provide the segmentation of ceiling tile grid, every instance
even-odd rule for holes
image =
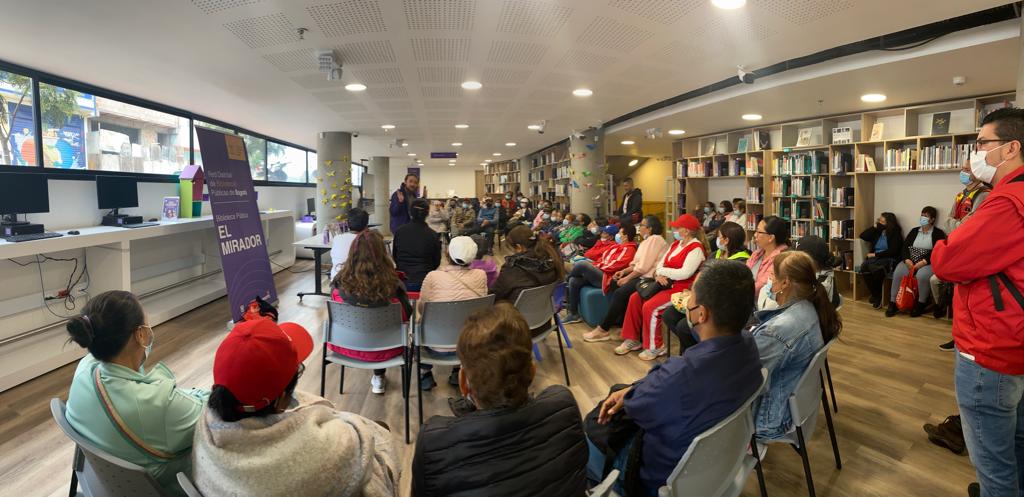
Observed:
[[[548,50],[547,46],[535,43],[504,40],[496,40],[492,42],[487,59],[489,63],[505,64],[528,65],[532,66],[540,64],[544,56]]]
[[[608,17],[598,16],[591,22],[577,40],[577,43],[585,45],[628,52],[635,50],[640,44],[654,36],[653,32]]]
[[[398,85],[405,84],[400,67],[385,67],[383,68],[376,68],[358,69],[351,71],[356,81],[365,84],[375,85],[380,84],[387,84]]]
[[[700,5],[704,4],[704,0],[611,0],[610,6],[661,24],[669,25],[674,23],[694,12]]]
[[[505,0],[502,6],[497,31],[505,33],[534,36],[551,37],[557,34],[567,22],[572,14],[574,9],[550,2],[527,0]]]
[[[417,73],[421,83],[441,83],[460,84],[464,79],[465,73],[465,69],[461,67],[439,67],[432,66],[428,67],[417,67]]]
[[[369,40],[342,44],[334,48],[338,54],[343,65],[384,64],[392,64],[396,62],[396,56],[390,40]]]
[[[256,4],[263,0],[192,0],[192,4],[201,10],[206,14],[212,14],[238,7]]]
[[[481,81],[484,85],[493,84],[510,84],[519,85],[526,84],[532,74],[532,70],[494,67],[488,67],[484,69]]]
[[[265,54],[262,56],[264,60],[273,65],[279,70],[283,72],[302,71],[316,71],[318,66],[313,49],[307,48],[303,48],[277,53]]]
[[[846,11],[854,6],[854,2],[850,0],[836,0],[825,2],[814,0],[757,0],[755,4],[757,8],[763,9],[797,25],[805,25]]]
[[[346,0],[341,2],[309,6],[306,11],[326,37],[340,37],[366,33],[382,33],[388,31],[377,0]]]
[[[297,28],[283,12],[263,16],[240,19],[226,23],[224,27],[251,48],[261,48],[290,43],[298,41]]]
[[[476,0],[403,0],[403,7],[408,30],[462,31],[468,31],[472,30],[476,7]]]
[[[415,38],[410,40],[413,52],[413,57],[416,62],[467,62],[469,58],[470,40],[466,38]]]
[[[382,86],[378,87],[371,87],[365,92],[374,99],[405,99],[409,97],[409,94],[404,86],[397,86],[391,87]]]

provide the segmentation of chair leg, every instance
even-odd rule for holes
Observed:
[[[805,474],[809,497],[815,497],[816,493],[814,487],[808,455],[808,450],[804,436],[803,431],[801,427],[797,427],[796,430],[797,431],[799,447],[797,449],[801,457]]]
[[[560,354],[567,387],[571,385],[567,368],[567,365],[564,352],[561,335],[556,333],[558,339],[559,349]]]
[[[831,398],[834,412],[837,413],[838,409],[837,402],[835,394],[831,375],[829,365],[827,358],[824,361],[824,367],[829,389],[829,393]]]
[[[420,368],[420,364],[421,356],[419,347],[416,348],[416,359],[414,368],[417,380],[416,384],[417,388],[418,410],[418,416],[419,426],[423,426],[423,403],[422,376]]]
[[[340,373],[339,390],[339,394],[343,394],[343,390],[345,374],[345,366],[341,365]]]
[[[572,349],[573,346],[564,326],[558,314],[555,314],[554,317],[556,323],[561,333],[562,337],[564,337],[565,342],[567,348]]]
[[[755,470],[757,475],[759,487],[761,493],[761,497],[767,497],[767,493],[766,486],[759,450],[757,446],[756,438],[753,434],[751,437],[750,444],[752,453],[756,460]]]
[[[409,380],[408,371],[410,367],[407,356],[406,363],[402,367],[402,387],[404,402],[405,440],[406,444],[410,444],[410,417]]]
[[[73,468],[72,473],[70,486],[69,493],[69,497],[77,497],[78,483],[77,473]]]
[[[538,345],[535,343],[533,347],[534,356],[537,361],[541,361],[542,360],[541,353],[540,353]]]
[[[323,348],[322,357],[322,362],[320,382],[320,396],[324,398],[325,390],[326,369],[329,362],[326,360],[327,350],[326,344]]]
[[[821,396],[823,409],[825,414],[827,426],[834,454],[837,469],[842,469],[842,463],[838,447],[832,417],[824,389],[823,387]]]

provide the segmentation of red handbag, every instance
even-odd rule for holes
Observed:
[[[917,300],[919,289],[917,280],[915,276],[916,269],[911,269],[910,273],[902,278],[896,299],[897,308],[901,311],[907,311],[912,310]]]

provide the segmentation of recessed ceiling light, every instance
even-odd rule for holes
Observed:
[[[385,124],[380,126],[382,127],[380,128],[387,130],[395,129],[396,127],[395,125],[391,124]]]
[[[496,156],[495,157],[503,155],[499,152],[494,152],[496,153],[492,153],[492,156]]]
[[[449,166],[456,166],[456,164],[454,163],[449,163]]]
[[[515,142],[509,142],[505,143],[505,146],[509,147],[513,147],[517,146],[517,143]]]
[[[407,147],[409,146],[408,142],[404,142],[404,140],[401,144],[402,147]]]
[[[462,88],[469,90],[477,90],[482,88],[482,83],[475,81],[466,81],[461,84]]]
[[[448,162],[456,162],[456,159],[448,159]]]
[[[458,129],[465,129],[469,127],[469,125],[467,124],[462,123],[458,124],[455,124],[454,127]]]
[[[885,101],[887,99],[886,95],[882,94],[873,93],[869,94],[862,95],[861,100],[867,103],[876,103]]]
[[[462,143],[460,142],[454,142],[450,144],[454,147],[458,147],[462,146]]]
[[[492,161],[491,159],[487,159],[483,162],[487,163],[491,163]]]
[[[351,83],[346,85],[345,84],[345,89],[349,91],[356,92],[364,91],[367,87],[363,84],[359,83]]]
[[[668,133],[671,135],[681,135],[685,133],[685,130],[677,129],[673,129],[668,131]]]
[[[731,10],[738,9],[746,5],[746,0],[711,0],[711,3],[716,7],[727,10]]]
[[[632,159],[628,164],[629,167],[633,167],[637,165],[639,162],[639,160],[637,159]]]
[[[624,140],[620,142],[620,144],[625,145],[634,145],[635,143],[635,141],[631,140]]]
[[[414,153],[408,153],[407,156],[412,157],[414,157],[418,154]]]
[[[741,116],[743,120],[752,121],[756,121],[760,120],[764,117],[763,116],[759,114],[745,114]]]
[[[573,95],[580,97],[588,97],[592,95],[593,91],[589,89],[585,88],[579,88],[572,91]]]
[[[483,162],[479,164],[482,166],[485,166],[489,163],[487,162]]]
[[[541,129],[541,126],[536,124],[532,124],[527,126],[527,129],[531,130],[536,131]]]

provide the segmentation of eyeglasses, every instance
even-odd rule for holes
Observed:
[[[770,234],[765,231],[759,230],[757,230],[756,229],[755,234],[768,235]]]
[[[979,151],[981,146],[983,146],[989,143],[995,143],[1006,142],[1010,140],[994,139],[978,139],[974,144],[974,150]]]

